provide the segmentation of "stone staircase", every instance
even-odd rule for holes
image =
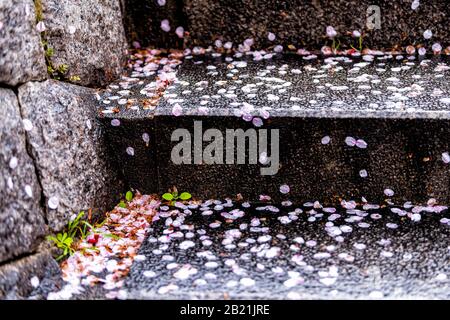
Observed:
[[[350,1],[312,1],[108,0],[98,8],[90,2],[81,3],[82,20],[68,1],[19,1],[9,0],[0,6],[2,17],[6,11],[10,20],[0,26],[0,55],[5,57],[0,65],[0,99],[10,120],[0,126],[2,171],[0,217],[0,298],[262,299],[449,298],[449,259],[450,143],[449,29],[450,10],[446,0]],[[93,272],[92,283],[71,279],[86,290],[81,292],[55,280],[59,271],[43,239],[46,234],[61,231],[74,212],[91,208],[104,212],[115,206],[119,194],[129,189],[156,197],[175,189],[192,193],[193,201],[161,204],[150,209],[139,198],[107,214],[145,213],[152,223],[146,232],[139,230],[140,249],[123,258],[106,256],[101,275]],[[126,260],[131,272],[111,285],[115,261]],[[64,70],[67,63],[69,70],[50,81],[44,67]],[[22,34],[23,59],[17,59],[15,33]],[[128,56],[128,64],[121,75],[119,66]],[[227,133],[242,135],[236,139],[227,139]],[[112,217],[114,227],[124,230]],[[47,29],[34,25],[44,21]],[[124,217],[131,226],[136,222]]]
[[[260,201],[260,195],[268,194],[276,203],[288,199],[297,203],[316,200],[337,204],[343,199],[362,199],[379,202],[389,197],[393,201],[424,203],[433,197],[442,204],[449,202],[448,143],[450,106],[448,76],[450,70],[447,57],[416,57],[384,55],[378,56],[313,58],[306,56],[276,54],[270,60],[256,61],[250,56],[237,57],[221,55],[215,58],[210,54],[188,57],[178,68],[175,81],[166,90],[156,106],[146,110],[144,105],[148,98],[141,95],[143,86],[106,93],[101,99],[100,120],[104,126],[112,148],[131,187],[144,193],[164,193],[174,185],[180,190],[187,190],[200,199],[235,197],[238,193],[247,201]],[[216,158],[202,159],[208,155],[208,145],[212,145],[217,153]],[[218,129],[217,136],[207,138],[202,135],[209,129]],[[242,150],[238,150],[239,138],[233,136],[238,129],[242,129]],[[178,129],[184,129],[190,140],[172,134]],[[119,104],[121,99],[134,102],[135,109]],[[174,163],[173,152],[187,156]],[[175,149],[181,140],[187,143],[185,150]],[[279,192],[282,185],[290,186],[290,192]],[[263,132],[267,135],[267,144],[260,140]],[[242,163],[238,165],[238,156],[242,156]],[[227,129],[232,131],[228,140]]]
[[[406,45],[427,43],[418,29],[426,26],[425,13],[448,20],[441,0],[412,10],[410,1],[380,2],[391,33],[373,31],[363,40],[370,46],[388,51],[365,50],[361,53],[349,48],[354,38],[340,39],[343,48],[338,55],[330,54],[333,49],[319,46],[332,43],[322,35],[326,18],[338,11],[336,26],[351,20],[351,28],[359,29],[366,18],[364,5],[356,7],[352,2],[327,6],[314,1],[310,4],[286,3],[282,5],[267,1],[231,4],[227,2],[189,1],[181,8],[166,7],[192,27],[183,44],[213,45],[207,48],[198,47],[180,52],[166,52],[156,60],[148,51],[137,49],[131,58],[131,72],[99,95],[98,118],[105,130],[110,146],[128,186],[143,193],[161,194],[174,189],[192,192],[195,202],[161,207],[124,285],[121,298],[156,299],[195,299],[428,298],[448,298],[448,241],[449,165],[450,97],[448,56],[415,53]],[[238,139],[227,141],[227,130],[242,130],[241,150]],[[276,30],[278,48],[265,37],[271,29]],[[135,19],[145,19],[150,12],[134,8]],[[283,21],[273,27],[263,23],[281,16]],[[443,33],[432,40],[444,42],[449,38]],[[304,39],[299,48],[291,45],[297,37]],[[224,43],[234,39],[234,49]],[[404,38],[399,30],[409,30]],[[309,29],[295,27],[299,22]],[[267,48],[260,52],[251,46]]]

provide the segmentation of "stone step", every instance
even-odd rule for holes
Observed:
[[[385,200],[426,202],[430,197],[447,204],[450,199],[449,151],[450,115],[449,61],[446,56],[417,60],[399,56],[357,57],[321,58],[276,55],[270,60],[254,61],[246,57],[217,57],[208,56],[187,57],[178,71],[174,83],[168,86],[160,100],[153,97],[155,83],[149,78],[130,78],[119,86],[114,86],[104,93],[99,113],[111,145],[130,187],[145,193],[164,193],[174,186],[199,198],[236,197],[239,193],[246,200],[259,201],[262,194],[271,196],[278,203],[288,198],[296,202],[319,200],[335,203],[345,199],[360,199],[364,197],[370,201]],[[218,152],[225,164],[209,164],[208,159],[194,158],[212,142],[199,142],[197,150],[193,143],[208,129],[218,129],[226,141],[226,129],[254,129],[257,136],[256,164],[250,163],[248,144],[244,150],[244,164],[238,164],[235,156],[233,164],[226,164],[227,150],[236,155],[237,147],[228,148],[223,140],[223,152]],[[191,152],[186,152],[190,158],[179,164],[171,155],[181,139],[170,139],[176,129],[186,129],[191,137]],[[264,141],[259,139],[262,130],[268,130],[267,160],[264,156]],[[276,134],[274,130],[278,130],[278,167],[270,158],[276,145]],[[148,104],[150,99],[156,99],[157,107]],[[130,92],[124,92],[121,87],[130,88]],[[195,127],[200,133],[195,136]]]
[[[138,254],[141,259],[136,259],[125,281],[124,290],[128,299],[376,299],[449,299],[448,271],[449,241],[448,210],[442,207],[383,207],[368,205],[353,207],[322,207],[319,203],[306,203],[296,207],[288,203],[276,205],[242,203],[229,200],[214,200],[185,205],[179,204],[175,207],[162,206],[159,211]]]
[[[416,0],[378,1],[367,0],[357,1],[304,1],[292,0],[288,1],[260,0],[256,1],[242,0],[194,0],[186,1],[168,0],[164,1],[146,0],[123,0],[126,17],[125,26],[130,40],[138,40],[147,45],[172,46],[177,45],[181,47],[183,43],[191,47],[196,45],[207,46],[212,45],[218,38],[224,43],[231,40],[236,48],[247,39],[253,39],[254,47],[259,48],[273,47],[277,45],[283,45],[285,50],[291,45],[297,48],[319,49],[325,45],[332,46],[332,40],[328,39],[325,31],[328,26],[333,26],[337,33],[335,42],[340,44],[341,48],[359,47],[358,39],[350,35],[356,30],[363,34],[363,48],[381,49],[404,48],[409,45],[430,47],[434,43],[440,43],[444,48],[449,45],[450,34],[447,26],[450,21],[450,11],[446,0],[434,0],[423,2]],[[186,30],[183,42],[176,33],[176,28],[181,26]],[[163,20],[167,20],[171,30],[162,31],[161,24]],[[423,35],[426,30],[431,30],[434,37],[425,39]],[[276,38],[269,37],[269,33],[274,34]]]

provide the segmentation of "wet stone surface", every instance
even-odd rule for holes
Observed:
[[[314,55],[285,55],[267,52],[256,52],[246,55],[227,56],[217,53],[202,55],[186,56],[177,73],[173,74],[181,62],[177,59],[156,58],[149,54],[133,56],[134,70],[129,77],[109,87],[99,99],[100,114],[118,118],[127,117],[138,118],[142,116],[139,110],[148,109],[149,101],[155,97],[155,88],[161,88],[162,84],[154,81],[156,74],[169,82],[163,99],[159,102],[156,115],[170,115],[255,116],[262,120],[272,117],[319,117],[340,118],[344,117],[407,118],[450,118],[450,86],[447,80],[450,68],[448,56],[410,56],[381,54],[374,51],[374,55],[327,57],[318,57]]]
[[[152,117],[162,95],[167,87],[175,78],[177,68],[181,62],[182,54],[176,51],[169,52],[164,50],[152,49],[144,50],[136,50],[130,57],[128,62],[126,75],[122,76],[119,80],[109,85],[95,96],[98,102],[98,112],[100,120],[104,120],[109,125],[115,127],[121,126],[117,118],[139,118],[143,119]]]
[[[235,203],[230,200],[220,201],[210,201],[173,208],[162,206],[154,221],[126,280],[123,297],[145,299],[197,298],[214,299],[248,299],[269,298],[273,299],[344,298],[449,298],[449,289],[450,226],[447,208],[430,202],[426,207],[414,206],[408,203],[382,206],[344,202],[337,208],[323,207],[317,202],[294,206],[287,202],[280,206],[261,204]]]
[[[0,299],[45,299],[47,293],[52,290],[56,290],[61,282],[61,271],[56,261],[52,258],[52,254],[45,250],[22,258],[11,263],[0,266]]]
[[[174,85],[169,86],[164,96],[163,102],[157,110],[156,115],[172,114],[176,103],[181,107],[180,115],[246,116],[251,115],[262,120],[273,117],[314,117],[341,118],[345,117],[380,118],[450,118],[450,86],[447,80],[450,68],[448,56],[430,57],[379,55],[351,56],[320,58],[314,55],[304,56],[267,53],[266,55],[234,57],[212,56],[197,56],[187,57],[181,67]]]
[[[128,41],[132,44],[138,41],[139,45],[148,46],[148,45],[160,47],[173,48],[182,47],[183,39],[176,35],[176,28],[182,26],[186,26],[182,11],[182,2],[175,0],[122,0],[122,8],[124,15],[124,26]],[[161,23],[166,19],[169,30],[166,32],[162,30]]]
[[[90,208],[96,213],[104,211],[111,207],[122,190],[122,182],[117,174],[116,166],[111,162],[103,131],[95,119],[95,107],[94,90],[83,87],[52,80],[42,82],[29,82],[19,88],[18,94],[23,118],[28,120],[32,124],[30,129],[27,133],[31,155],[35,158],[35,162],[42,187],[44,205],[50,229],[54,231],[62,230],[73,213]]]

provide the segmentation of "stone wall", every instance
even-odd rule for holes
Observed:
[[[40,44],[40,36],[35,27],[36,23],[36,16],[34,8],[34,4],[32,0],[2,0],[0,3],[0,20],[2,24],[0,28],[0,83],[12,86],[32,80],[40,80],[45,79],[47,75],[43,48]]]
[[[58,276],[59,269],[50,252],[44,236],[64,229],[71,215],[83,210],[92,209],[94,213],[101,214],[112,208],[123,190],[123,184],[107,154],[103,134],[96,120],[96,90],[87,87],[100,87],[120,77],[124,66],[127,45],[121,17],[120,0],[83,1],[25,0],[5,0],[0,2],[0,271],[0,298],[26,298],[48,276]],[[49,72],[49,67],[65,71],[57,74]]]
[[[38,0],[41,4],[42,11],[41,15],[46,27],[44,34],[45,39],[53,52],[49,60],[55,68],[64,66],[68,69],[64,77],[69,80],[74,77],[80,78],[71,82],[78,84],[92,87],[103,86],[116,79],[122,72],[125,61],[127,48],[123,26],[119,0],[103,0],[99,1],[83,0],[79,1],[67,0]]]
[[[90,208],[97,212],[107,210],[112,201],[122,190],[115,174],[116,170],[108,157],[103,135],[95,118],[96,112],[95,90],[54,80],[48,80],[44,82],[28,82],[19,88],[18,93],[23,118],[28,119],[33,126],[27,133],[31,154],[35,160],[45,202],[44,207],[47,214],[48,226],[53,230],[61,230],[66,224],[69,217],[80,210],[86,210]],[[56,208],[50,203],[54,200],[57,204]]]
[[[0,209],[0,262],[34,251],[46,232],[44,211],[40,204],[41,196],[41,187],[37,178],[33,161],[27,151],[24,124],[21,115],[17,97],[11,89],[0,89],[0,135]]]

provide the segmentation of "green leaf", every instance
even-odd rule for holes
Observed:
[[[65,239],[64,243],[69,247],[72,245],[73,241],[73,239],[69,237],[70,238]]]
[[[172,199],[174,198],[173,195],[171,193],[166,193],[162,195],[162,198],[168,201],[174,200]]]
[[[117,205],[122,208],[126,208],[127,207],[125,203],[122,201]]]
[[[56,237],[52,236],[47,236],[47,240],[50,241],[52,241],[56,243],[58,240]]]
[[[79,221],[84,215],[86,213],[83,211],[81,211],[78,215],[75,220]]]
[[[182,192],[184,193],[181,193],[180,198],[182,200],[187,200],[191,198],[192,197],[190,193],[186,192]]]
[[[58,66],[58,71],[63,74],[67,72],[69,68],[68,65],[64,64]]]
[[[129,192],[126,192],[126,196],[125,197],[128,202],[130,202],[133,198],[133,193],[131,191],[127,191]]]
[[[83,228],[80,227],[79,226],[77,230],[79,231],[81,239],[84,239],[86,235],[85,234],[85,230],[83,229],[87,227],[85,225]]]
[[[107,220],[106,219],[104,220],[100,223],[95,224],[97,225],[97,228],[99,228],[103,226],[106,222]]]
[[[87,221],[83,221],[83,225],[84,224],[90,228],[90,229],[94,230],[95,229],[94,226],[93,226],[89,223]]]

